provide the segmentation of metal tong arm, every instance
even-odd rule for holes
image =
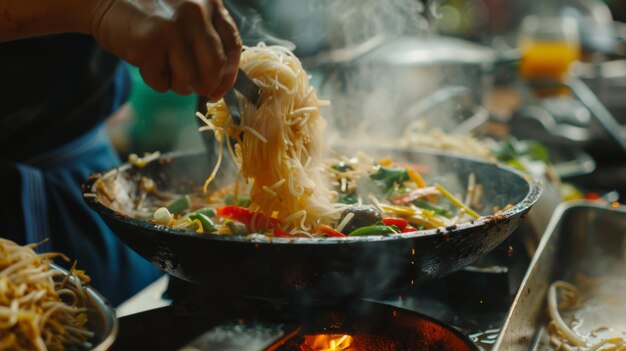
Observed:
[[[224,100],[234,122],[237,124],[241,124],[241,112],[238,99],[235,93],[235,89],[256,106],[258,102],[260,94],[260,88],[240,69],[239,69],[236,81],[233,87],[227,91],[224,96]]]

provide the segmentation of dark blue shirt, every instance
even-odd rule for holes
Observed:
[[[122,76],[126,73],[118,69],[119,60],[99,46],[90,36],[78,34],[60,34],[0,43],[0,160],[21,161],[69,142],[92,128],[112,112],[115,98],[118,103],[126,97],[128,90],[128,80]]]
[[[121,303],[158,277],[162,273],[119,241],[98,215],[87,207],[82,197],[81,185],[91,174],[108,170],[119,165],[119,157],[110,143],[102,122],[127,99],[129,84],[128,74],[119,61],[96,44],[90,36],[72,34],[42,37],[0,44],[0,169],[0,177],[4,191],[0,201],[0,235],[21,244],[42,243],[37,249],[41,252],[51,251],[65,253],[92,277],[92,284],[115,305]]]

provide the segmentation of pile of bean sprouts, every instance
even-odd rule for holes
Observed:
[[[73,266],[69,275],[64,276],[64,272],[49,267],[53,258],[61,257],[67,260],[62,254],[54,253],[37,254],[33,249],[37,244],[21,246],[12,241],[0,238],[0,350],[64,350],[71,346],[79,348],[90,348],[89,339],[94,334],[86,329],[87,319],[85,304],[87,296],[81,283],[74,284],[69,278],[74,275],[73,281],[86,283],[90,279]]]

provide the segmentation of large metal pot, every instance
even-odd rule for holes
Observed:
[[[368,124],[368,131],[380,136],[400,136],[407,123],[422,117],[421,113],[406,113],[415,109],[415,105],[430,105],[425,100],[435,99],[441,88],[457,87],[466,90],[461,98],[452,99],[446,104],[439,104],[436,113],[428,112],[442,117],[459,115],[459,110],[466,107],[468,98],[475,105],[480,104],[484,92],[491,88],[494,69],[517,60],[517,52],[501,54],[490,48],[459,39],[439,36],[403,36],[395,38],[376,37],[355,48],[322,54],[304,61],[305,66],[319,79],[321,97],[332,97],[331,114],[336,117],[331,119],[343,134],[349,134],[357,125]],[[438,123],[434,117],[431,122]]]

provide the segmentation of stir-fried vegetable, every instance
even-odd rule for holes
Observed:
[[[215,226],[213,222],[209,217],[202,213],[198,212],[195,213],[191,214],[190,213],[189,217],[192,221],[197,220],[201,223],[201,226],[202,232],[207,233],[212,233],[216,231],[216,230]]]
[[[215,210],[211,208],[206,207],[195,211],[194,213],[200,213],[210,218],[216,216],[216,214]]]
[[[337,202],[347,204],[354,204],[358,202],[358,198],[356,194],[354,193],[340,193],[338,197]]]
[[[368,205],[356,205],[347,208],[342,214],[339,220],[338,230],[343,232],[348,233],[356,229],[377,223],[383,218],[381,213],[372,206]]]
[[[385,225],[390,226],[395,226],[401,230],[405,229],[409,224],[408,221],[402,218],[390,217],[386,217],[388,218],[383,218],[382,221]]]
[[[228,194],[225,199],[225,204],[227,205],[231,205],[243,207],[247,207],[251,204],[251,200],[249,196],[243,195],[241,195],[241,194],[237,196],[237,203],[235,203],[235,199],[233,194]]]
[[[404,182],[409,180],[409,175],[406,168],[390,168],[379,166],[377,172],[370,175],[370,178],[376,180],[380,181],[388,188],[389,188],[395,185],[400,185]]]
[[[154,222],[160,224],[207,234],[226,235],[241,235],[262,234],[270,237],[291,238],[299,236],[337,238],[373,235],[396,235],[420,230],[451,226],[480,216],[469,204],[480,204],[481,192],[474,190],[480,186],[473,175],[469,176],[466,194],[454,193],[421,174],[429,175],[428,169],[416,164],[393,164],[392,159],[385,159],[378,163],[363,164],[363,160],[356,158],[344,160],[328,165],[327,171],[336,193],[335,200],[341,211],[334,221],[318,223],[305,230],[296,230],[298,222],[307,215],[301,211],[291,214],[276,213],[266,214],[258,211],[245,190],[237,189],[235,196],[232,190],[236,187],[220,189],[204,200],[192,195],[179,196],[154,212]],[[159,196],[157,189],[146,187],[146,192],[152,196]],[[270,194],[284,183],[280,182],[266,190]],[[162,197],[172,199],[170,195]]]
[[[509,137],[496,145],[492,151],[500,161],[506,162],[514,160],[520,157],[526,156],[533,160],[548,162],[549,160],[549,153],[546,147],[542,143],[532,140],[519,140],[514,137]]]
[[[233,206],[224,206],[217,208],[216,214],[220,217],[235,220],[246,225],[247,229],[253,232],[259,229],[266,229],[274,227],[277,225],[280,226],[280,221],[275,218],[269,218],[260,213],[255,213],[243,207]]]
[[[402,231],[398,228],[393,226],[388,226],[383,224],[381,225],[375,225],[363,227],[354,230],[354,231],[350,232],[349,236],[358,236],[377,235],[399,234]]]
[[[394,204],[399,204],[399,205],[412,202],[415,200],[429,196],[435,195],[439,195],[441,193],[436,187],[433,186],[429,187],[418,188],[407,192],[406,193],[395,196],[390,199]]]
[[[168,211],[173,214],[181,214],[183,213],[190,208],[190,200],[188,195],[184,195],[179,197],[172,202],[167,206]]]
[[[445,217],[450,218],[453,216],[452,211],[449,210],[437,205],[427,201],[421,200],[414,200],[413,199],[412,204],[420,208],[428,210],[433,212],[433,214],[445,216]]]
[[[319,231],[329,237],[345,237],[346,235],[342,233],[327,225],[321,225],[318,229]]]

